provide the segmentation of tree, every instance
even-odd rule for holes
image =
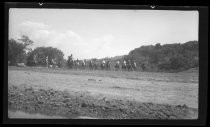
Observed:
[[[32,42],[27,36],[23,35],[20,39],[18,39],[19,41],[12,39],[11,38],[8,42],[8,60],[10,61],[11,65],[14,65],[19,62],[24,62],[25,64],[27,56],[27,51],[30,51],[30,47],[29,49],[28,47],[33,44],[33,40]]]
[[[17,39],[22,42],[26,48],[27,50],[27,46],[32,45],[34,42],[31,40],[30,40],[28,36],[22,35],[20,39]]]
[[[157,49],[161,48],[161,44],[159,43],[158,42],[155,46],[156,50]]]
[[[24,53],[24,49],[23,51],[24,47],[23,44],[17,42],[16,40],[12,39],[10,41],[9,39],[8,50],[8,59],[11,63],[11,65],[14,65],[18,62],[22,62],[22,59],[21,59]]]
[[[199,66],[198,55],[198,41],[190,41],[183,44],[178,43],[172,44],[159,45],[161,44],[159,43],[158,43],[155,45],[142,46],[131,51],[130,50],[129,54],[125,57],[131,59],[135,59],[137,62],[137,64],[142,65],[139,63],[149,63],[145,65],[147,65],[147,68],[149,68],[153,69],[158,68],[161,70],[169,71],[170,70],[177,70],[188,69],[193,67],[197,67]],[[145,59],[140,59],[143,58],[148,58],[147,60]]]
[[[36,65],[41,65],[45,66],[46,64],[46,58],[48,55],[49,64],[53,64],[52,61],[52,59],[54,59],[58,66],[58,67],[62,67],[64,65],[63,62],[65,62],[63,57],[64,55],[62,51],[56,48],[50,47],[37,47],[37,48],[33,50],[33,51],[29,53],[29,55],[27,59],[27,65],[31,66],[35,65],[34,57],[35,55],[37,58],[37,63]]]

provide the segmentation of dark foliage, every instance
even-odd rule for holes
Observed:
[[[11,39],[8,41],[8,62],[9,60],[11,65],[16,65],[18,63],[26,63],[26,59],[28,54],[28,52],[32,49],[28,47],[33,44],[33,41],[28,38],[28,37],[23,35],[20,39],[17,40]]]
[[[129,53],[126,57],[125,55],[125,59],[129,59],[134,60],[136,61],[138,66],[141,67],[143,64],[145,67],[145,69],[150,70],[161,70],[165,71],[174,70],[178,71],[185,70],[199,66],[198,55],[198,41],[190,41],[183,44],[178,43],[174,44],[170,44],[160,45],[159,43],[154,46],[152,45],[146,46],[142,46],[131,51]]]
[[[45,66],[46,64],[46,57],[48,56],[49,65],[50,64],[52,64],[52,61],[50,60],[54,59],[58,66],[58,67],[62,67],[64,65],[64,61],[65,62],[63,57],[64,55],[62,51],[56,48],[50,47],[37,47],[37,48],[30,52],[28,57],[27,60],[27,65],[29,66],[38,65]],[[36,62],[35,63],[34,56],[37,56]]]

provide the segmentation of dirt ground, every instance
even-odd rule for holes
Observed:
[[[197,118],[198,100],[198,73],[196,72],[191,73],[187,72],[173,73],[136,72],[108,71],[78,70],[51,69],[41,68],[34,68],[24,67],[26,68],[9,67],[8,74],[8,83],[9,89],[8,93],[10,118],[14,118],[16,113],[13,111],[23,111],[26,113],[42,113],[42,115],[52,116],[57,115],[68,118],[89,118],[122,119],[193,119]]]

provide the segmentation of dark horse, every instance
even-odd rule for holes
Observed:
[[[74,66],[75,64],[76,69],[78,69],[80,64],[78,59],[74,61]]]
[[[89,68],[92,69],[93,69],[93,63],[91,59],[89,63]]]
[[[98,61],[94,61],[93,63],[93,67],[96,71],[98,67],[97,62]]]
[[[122,64],[122,70],[126,70],[127,68],[127,64],[125,60],[124,60]]]
[[[132,62],[132,67],[134,71],[137,69],[137,65],[135,61]]]
[[[133,67],[131,61],[129,59],[127,66],[128,71],[133,70]]]
[[[86,67],[86,61],[84,59],[82,62],[82,68],[85,69]]]
[[[101,62],[101,66],[100,64],[102,70],[105,69],[105,63]]]
[[[120,62],[118,60],[115,65],[115,70],[119,70],[120,68]]]
[[[146,69],[146,66],[144,62],[142,65],[141,63],[141,67],[143,71]]]
[[[106,64],[106,70],[110,70],[110,61],[107,61]]]
[[[72,60],[72,56],[71,58],[69,55],[68,60],[67,62],[69,67],[72,68],[74,63],[73,58]]]

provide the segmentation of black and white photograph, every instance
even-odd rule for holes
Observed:
[[[195,10],[169,10],[135,9],[97,9],[75,8],[10,8],[8,20],[8,118],[13,119],[113,119],[120,120],[124,119],[155,120],[194,120],[198,119],[199,99],[199,12]]]

